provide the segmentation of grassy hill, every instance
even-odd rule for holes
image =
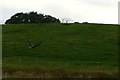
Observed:
[[[69,25],[61,24],[15,24],[11,25],[5,25],[2,27],[3,33],[3,69],[10,71],[10,70],[14,71],[15,70],[35,70],[33,69],[42,70],[58,70],[73,71],[80,72],[78,71],[87,72],[101,72],[112,73],[117,72],[118,51],[118,25],[95,24],[67,24]],[[40,42],[42,43],[38,46],[34,48],[28,48],[28,39],[30,39],[33,43],[37,44]]]

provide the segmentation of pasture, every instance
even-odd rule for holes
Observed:
[[[81,76],[78,74],[90,74],[94,75],[98,74],[102,75],[106,74],[107,75],[111,75],[109,76],[110,78],[112,74],[115,78],[117,76],[118,64],[118,25],[97,24],[88,24],[90,23],[84,24],[81,23],[77,24],[56,24],[53,23],[49,24],[9,24],[2,26],[2,33],[3,37],[2,44],[3,51],[2,52],[3,67],[3,77],[33,77],[63,77],[70,77]],[[28,42],[29,38],[34,44],[42,43],[40,45],[34,48],[28,48]],[[4,73],[5,72],[7,72],[7,74]],[[47,73],[49,74],[44,74]]]

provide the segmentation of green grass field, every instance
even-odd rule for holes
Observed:
[[[3,69],[9,70],[32,70],[36,69],[41,70],[62,70],[74,72],[81,72],[79,71],[86,72],[98,72],[113,73],[117,72],[118,66],[117,68],[118,58],[118,25],[97,24],[71,24],[67,25],[63,24],[15,24],[11,25],[5,25],[2,27],[3,43],[3,55],[2,53],[3,59]],[[39,47],[33,48],[32,49],[28,48],[28,39],[29,39],[37,45],[40,41],[41,43]]]

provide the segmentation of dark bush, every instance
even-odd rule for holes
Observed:
[[[6,20],[5,24],[24,24],[37,23],[60,23],[60,20],[56,18],[49,15],[39,14],[36,12],[23,13],[21,12],[22,13],[17,13],[10,18],[11,19]]]
[[[87,24],[89,22],[84,22],[82,23]]]
[[[74,22],[75,24],[79,24],[79,22]]]

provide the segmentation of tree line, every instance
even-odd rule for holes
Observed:
[[[11,16],[11,18],[7,20],[6,20],[5,24],[27,24],[40,23],[60,23],[60,20],[50,15],[45,15],[40,13],[39,15],[37,12],[30,12],[26,13],[20,12],[22,13],[16,13],[15,15]]]

